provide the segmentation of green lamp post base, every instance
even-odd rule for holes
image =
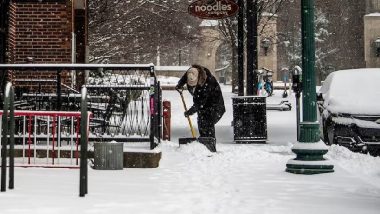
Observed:
[[[334,170],[328,169],[329,170],[325,169],[327,170],[319,169],[297,169],[287,168],[287,170],[286,171],[290,173],[298,174],[302,174],[309,175],[316,174],[327,173],[334,172]]]
[[[334,172],[334,168],[333,164],[322,156],[328,152],[327,146],[321,141],[317,142],[301,143],[297,142],[293,147],[292,150],[297,156],[296,158],[288,161],[286,165],[286,172],[298,174],[314,174],[327,173]]]
[[[334,172],[334,166],[328,161],[327,160],[323,161],[313,161],[311,164],[311,161],[303,161],[291,160],[285,165],[287,166],[286,171],[287,172],[297,174],[304,174],[308,175],[315,174],[327,173]]]

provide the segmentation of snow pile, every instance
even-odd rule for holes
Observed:
[[[380,157],[373,157],[367,154],[355,153],[342,146],[332,145],[329,150],[328,154],[325,156],[334,161],[334,164],[336,164],[348,171],[354,174],[372,184],[380,187]]]
[[[178,149],[178,152],[180,152],[191,155],[192,156],[195,158],[202,157],[209,155],[212,155],[212,152],[208,151],[204,145],[198,142],[194,141],[194,142],[188,144],[180,145]]]

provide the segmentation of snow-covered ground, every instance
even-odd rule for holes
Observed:
[[[287,98],[293,105],[292,111],[268,111],[268,145],[241,145],[233,143],[231,88],[223,85],[225,101],[227,112],[216,127],[218,153],[211,153],[202,145],[195,143],[179,147],[176,140],[180,137],[190,137],[191,133],[183,114],[183,107],[177,91],[164,91],[163,98],[172,102],[172,139],[161,143],[162,157],[159,168],[151,169],[126,169],[119,171],[102,171],[89,169],[89,194],[79,199],[79,170],[65,169],[15,168],[15,189],[0,194],[0,214],[49,213],[79,214],[92,213],[152,213],[156,214],[179,213],[195,213],[204,214],[221,213],[225,214],[262,213],[296,214],[301,213],[340,213],[349,214],[380,213],[380,158],[351,152],[342,147],[332,145],[327,156],[335,166],[335,173],[312,175],[298,175],[285,172],[286,162],[295,156],[291,151],[291,146],[296,140],[296,127],[295,102],[293,93]],[[267,100],[268,103],[280,103],[282,91],[275,91],[275,95]],[[191,106],[191,98],[186,91],[187,105]],[[196,117],[192,117],[193,123],[196,124]]]

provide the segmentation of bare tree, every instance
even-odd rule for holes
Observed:
[[[232,17],[230,18],[221,20],[219,29],[222,35],[222,41],[229,44],[231,49],[231,57],[230,62],[231,60],[232,74],[232,86],[233,92],[236,87],[237,83],[237,49],[238,45],[237,34],[237,17]],[[274,19],[278,15],[276,15],[281,9],[284,3],[290,0],[252,0],[257,4],[257,8],[258,20],[259,25],[257,30],[259,35],[263,35],[264,34],[269,35],[267,32],[268,28],[268,23]],[[276,35],[271,35],[272,36],[271,40],[274,42],[277,42],[277,39]]]
[[[175,64],[178,60],[178,48],[185,49],[189,49],[195,37],[190,36],[196,33],[196,26],[199,21],[187,14],[188,1],[144,0],[127,1],[123,0],[95,0],[90,2],[89,40],[90,48],[90,62],[114,62],[143,63],[154,62],[157,52],[158,45],[162,55],[160,60],[165,64],[170,65]]]
[[[326,67],[326,59],[334,54],[338,51],[337,46],[331,49],[327,49],[323,44],[327,41],[329,37],[332,33],[328,31],[329,21],[324,13],[319,9],[317,9],[315,15],[315,33],[316,51],[315,56],[316,54],[316,63],[315,61],[317,71],[320,75],[327,76],[326,70],[323,69]],[[297,65],[301,65],[301,29],[298,30],[295,35],[291,34],[284,37],[284,43],[287,49],[287,53],[288,61],[291,67]]]
[[[318,82],[324,79],[328,73],[335,70],[365,67],[364,54],[364,37],[363,30],[364,26],[363,17],[365,13],[366,2],[354,0],[335,0],[333,1],[316,1],[315,7],[316,11],[315,15],[316,49],[316,77]],[[286,4],[286,5],[279,15],[278,20],[278,35],[280,42],[278,46],[278,63],[279,67],[285,66],[288,67],[300,63],[301,51],[301,37],[300,33],[301,23],[301,0],[295,0]],[[291,54],[293,59],[288,56]]]

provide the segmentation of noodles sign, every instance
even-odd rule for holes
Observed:
[[[194,16],[199,18],[206,19],[221,19],[233,16],[237,13],[239,8],[237,4],[232,0],[198,0],[189,5],[188,10],[189,13]]]

